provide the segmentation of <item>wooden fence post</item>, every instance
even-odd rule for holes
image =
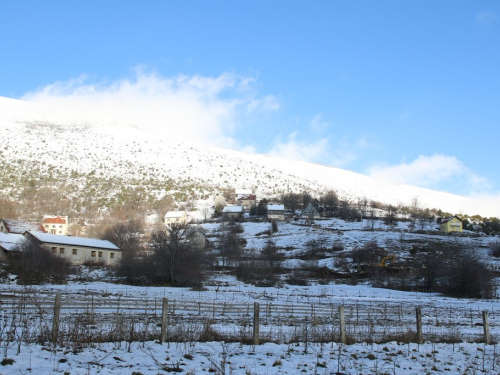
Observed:
[[[487,310],[483,310],[482,314],[483,320],[483,327],[484,337],[484,341],[488,346],[490,343],[490,336],[489,327],[488,316],[488,312]]]
[[[61,293],[56,293],[56,295],[54,305],[53,319],[52,330],[52,336],[51,336],[53,344],[57,344],[57,342],[59,331],[59,321],[60,317],[61,301]]]
[[[340,340],[342,344],[346,344],[346,332],[345,319],[344,306],[342,305],[340,305],[338,309],[339,310],[339,314],[340,334]]]
[[[162,309],[162,323],[161,327],[160,344],[163,344],[166,340],[167,333],[168,319],[168,300],[167,298],[163,298]]]
[[[254,310],[253,329],[253,341],[254,345],[259,345],[259,336],[260,326],[259,328],[260,321],[259,317],[260,313],[260,306],[258,302],[254,302]]]
[[[422,344],[423,343],[422,326],[421,307],[416,307],[416,323],[417,327],[416,328],[417,342],[418,344]]]

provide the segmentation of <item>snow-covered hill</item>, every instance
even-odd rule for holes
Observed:
[[[340,197],[352,199],[365,198],[391,204],[409,204],[416,198],[422,207],[438,208],[448,212],[489,215],[499,215],[494,212],[471,211],[471,201],[466,197],[405,185],[394,185],[343,169],[264,155],[246,153],[209,146],[185,139],[181,139],[146,128],[142,129],[126,124],[101,124],[70,121],[56,114],[48,113],[31,103],[0,97],[0,135],[1,139],[0,158],[2,167],[10,174],[31,174],[33,169],[58,178],[74,175],[92,175],[104,178],[117,177],[124,182],[131,181],[167,180],[190,182],[194,185],[210,187],[209,191],[225,187],[247,188],[258,187],[264,194],[273,195],[288,191],[310,191],[313,195],[329,189],[334,189]],[[13,188],[4,182],[1,189],[5,192]],[[7,173],[2,173],[5,180]]]

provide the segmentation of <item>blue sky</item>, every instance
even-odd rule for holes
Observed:
[[[398,183],[405,183],[467,195],[500,195],[500,175],[498,171],[500,129],[500,2],[496,1],[223,1],[18,1],[0,2],[0,96],[36,101],[60,108],[72,108],[75,114],[92,112],[92,107],[105,102],[110,121],[126,113],[131,122],[156,122],[153,126],[177,131],[185,128],[189,136],[216,145],[252,152],[265,153],[337,166]],[[141,121],[140,113],[150,113]]]

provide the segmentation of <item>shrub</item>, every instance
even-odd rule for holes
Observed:
[[[490,254],[495,257],[500,257],[500,241],[498,240],[495,241],[490,243],[489,247],[490,249]]]
[[[429,249],[427,253],[420,254],[419,258],[417,258],[419,275],[424,281],[424,287],[430,290],[442,290],[444,293],[458,297],[489,298],[493,297],[493,288],[492,284],[493,276],[481,259],[480,254],[474,249],[458,241],[451,244],[447,244],[440,248],[433,247]]]
[[[12,365],[16,362],[12,359],[8,358],[4,358],[0,363],[3,366],[10,365]]]
[[[276,221],[274,219],[271,223],[272,231],[273,233],[278,232],[278,225]]]
[[[237,279],[241,281],[246,283],[250,283],[257,286],[266,287],[275,286],[277,279],[273,271],[273,270],[266,261],[252,260],[247,261],[240,261],[236,269],[236,275]]]
[[[52,253],[51,251],[40,245],[33,240],[26,239],[22,242],[17,251],[13,252],[11,257],[8,262],[8,266],[11,272],[17,275],[19,283],[25,285],[32,284],[55,283],[62,283],[66,281],[68,276],[71,272],[71,262],[65,258]]]

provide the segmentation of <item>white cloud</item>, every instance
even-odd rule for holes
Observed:
[[[338,140],[334,142],[330,139],[326,137],[315,139],[305,139],[299,140],[299,132],[293,132],[287,136],[287,140],[283,141],[279,138],[274,142],[268,155],[275,156],[302,161],[319,163],[332,166],[343,167],[356,160],[361,149],[366,146],[363,140],[358,141],[354,144],[346,140]]]
[[[416,159],[409,163],[405,163],[389,166],[374,166],[369,169],[368,174],[372,177],[394,183],[411,185],[442,190],[454,190],[461,185],[463,193],[471,193],[486,190],[490,188],[488,181],[484,178],[474,173],[460,161],[456,157],[439,154],[431,156],[425,156],[421,155]],[[446,185],[453,188],[454,189],[446,189]]]
[[[254,91],[255,80],[251,77],[242,77],[235,74],[222,74],[218,77],[192,76],[180,75],[173,77],[162,77],[155,73],[148,73],[136,68],[134,79],[125,79],[110,83],[88,83],[85,76],[65,82],[57,82],[27,94],[22,98],[36,105],[32,111],[36,111],[38,117],[50,121],[67,124],[127,125],[157,133],[162,133],[189,138],[219,146],[234,147],[239,143],[232,136],[234,128],[242,122],[241,113],[251,116],[260,112],[278,110],[279,102],[272,94],[261,98]]]
[[[287,142],[276,141],[268,155],[303,161],[316,161],[324,156],[327,151],[328,140],[324,138],[316,141],[301,141],[297,140],[297,133],[295,132],[288,136]]]
[[[311,129],[317,132],[322,132],[326,130],[329,126],[327,122],[323,120],[323,116],[322,114],[318,114],[313,117],[313,118],[309,124]]]
[[[497,20],[497,17],[493,12],[489,11],[480,11],[476,13],[476,21],[479,23],[483,24],[488,25],[492,23]]]

